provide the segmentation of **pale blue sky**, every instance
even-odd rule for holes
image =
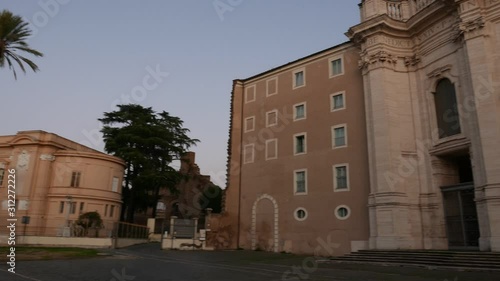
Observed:
[[[115,110],[114,104],[133,102],[152,107],[157,111],[165,110],[185,121],[185,126],[191,130],[190,136],[202,140],[193,150],[197,153],[197,161],[203,173],[211,175],[214,181],[224,186],[231,86],[233,79],[248,77],[346,41],[345,32],[359,21],[358,1],[346,0],[166,0],[146,1],[50,0],[30,1],[2,0],[0,10],[7,9],[29,20],[36,34],[28,41],[32,47],[44,53],[46,57],[34,59],[42,71],[35,73],[20,74],[16,82],[8,68],[0,69],[1,119],[0,135],[14,134],[21,130],[45,130],[101,150],[103,149],[97,118],[102,117],[103,112]],[[145,85],[143,81],[148,75],[148,68],[167,74],[160,74],[158,80],[148,79]],[[148,87],[146,95],[140,91]]]

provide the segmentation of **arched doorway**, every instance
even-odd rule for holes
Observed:
[[[278,225],[278,205],[275,199],[271,195],[265,194],[256,199],[253,205],[252,212],[252,227],[251,231],[252,237],[252,250],[262,249],[261,250],[279,252],[278,241],[279,234]]]

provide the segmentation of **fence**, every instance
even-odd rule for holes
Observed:
[[[117,238],[143,239],[148,239],[149,233],[149,229],[147,226],[128,223],[122,222],[117,222],[115,223],[114,232],[114,236]]]

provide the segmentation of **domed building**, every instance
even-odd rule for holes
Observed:
[[[99,231],[100,236],[110,236],[114,223],[119,221],[122,202],[121,195],[122,182],[124,174],[124,161],[116,157],[110,156],[54,134],[42,131],[20,131],[16,135],[6,136],[0,136],[0,192],[5,195],[1,200],[0,227],[5,230],[5,224],[9,218],[16,218],[16,235],[21,236],[74,236],[74,222],[78,219],[79,215],[88,212],[98,212],[103,221],[104,228]],[[8,217],[13,204],[15,199],[15,217]],[[16,195],[7,198],[7,194]],[[9,180],[16,178],[14,182]]]

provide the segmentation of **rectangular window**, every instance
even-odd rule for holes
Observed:
[[[255,85],[253,85],[246,88],[245,93],[245,103],[247,103],[255,101],[256,97],[255,89]]]
[[[267,80],[266,85],[266,96],[271,96],[277,94],[278,88],[278,83],[277,85],[278,78],[277,77]]]
[[[278,140],[276,139],[272,139],[270,140],[266,140],[266,160],[270,160],[277,159],[278,157]]]
[[[255,117],[252,116],[245,119],[244,126],[244,130],[245,134],[247,132],[253,131],[255,128]]]
[[[294,89],[297,88],[304,86],[305,86],[305,71],[306,70],[302,69],[294,72],[293,73],[293,87]]]
[[[294,105],[294,121],[301,120],[306,118],[306,105],[305,103],[301,103],[301,104]]]
[[[110,212],[110,217],[113,217],[114,216],[114,212],[115,206],[113,205],[111,205]]]
[[[304,154],[307,152],[306,141],[306,135],[305,133],[301,133],[294,136],[294,153],[295,155]]]
[[[343,59],[338,57],[333,58],[329,59],[330,69],[329,74],[330,72],[330,78],[338,76],[344,74]]]
[[[74,202],[70,202],[70,214],[75,214],[76,210],[76,204],[78,203]]]
[[[104,212],[104,216],[107,216],[108,210],[108,204],[106,204],[105,207]]]
[[[266,126],[269,127],[277,125],[278,121],[278,114],[277,110],[273,110],[266,113]]]
[[[244,145],[243,157],[244,159],[243,163],[246,164],[253,163],[254,161],[254,144]]]
[[[79,187],[80,185],[81,172],[78,172],[74,171],[73,173],[72,171],[71,185],[69,186],[74,187]]]
[[[298,170],[294,172],[294,193],[297,194],[307,194],[307,174],[306,170]]]
[[[348,191],[349,189],[348,170],[348,166],[345,164],[340,164],[342,165],[338,165],[334,166],[334,187],[335,191]]]
[[[347,146],[347,136],[346,127],[345,125],[342,125],[334,127],[333,128],[332,136],[333,140],[333,148],[338,148]]]
[[[113,177],[112,184],[112,191],[114,192],[118,192],[118,188],[119,178],[117,177]]]
[[[84,202],[81,202],[80,205],[79,212],[82,213],[83,213],[84,207]]]
[[[332,113],[334,111],[340,110],[345,108],[345,93],[343,92],[339,93],[336,93],[331,95],[331,109]]]
[[[62,213],[60,214],[64,213],[64,207],[65,203],[64,201],[60,201],[59,209],[59,213]]]
[[[5,169],[4,168],[0,168],[0,186],[4,185],[3,184],[3,181],[5,173]]]

